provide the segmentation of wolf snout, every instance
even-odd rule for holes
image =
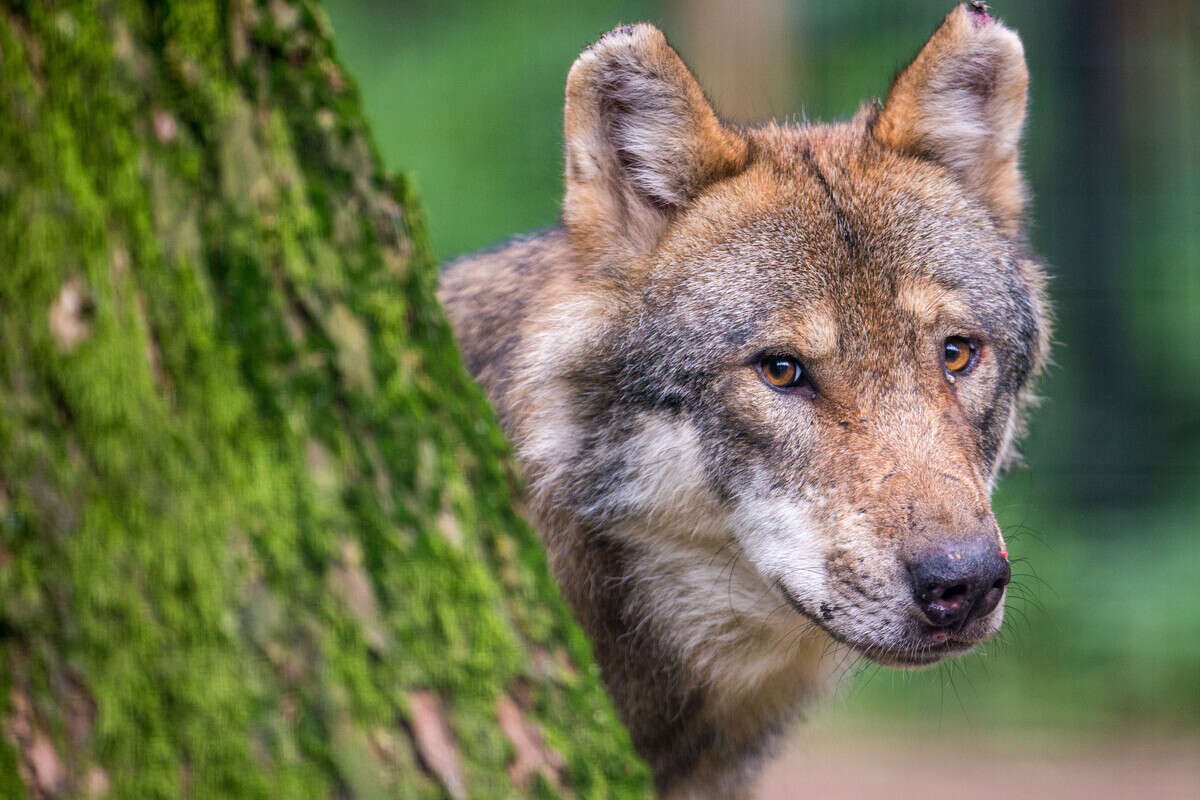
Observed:
[[[915,602],[929,624],[938,628],[958,628],[971,620],[986,616],[997,607],[1011,578],[1011,568],[1005,554],[1001,553],[993,537],[985,541],[956,543],[924,556],[908,565]]]

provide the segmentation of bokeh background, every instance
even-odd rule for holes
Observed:
[[[828,791],[883,791],[901,797],[910,785],[929,792],[967,769],[1042,796],[1096,796],[1145,790],[1200,798],[1200,311],[1200,5],[1193,0],[1147,2],[1006,0],[993,10],[1024,38],[1032,79],[1024,162],[1034,198],[1032,240],[1051,266],[1057,321],[1055,364],[1040,387],[1045,399],[1024,442],[1026,464],[1003,479],[994,503],[1018,566],[1004,636],[977,655],[919,674],[865,668],[838,702],[823,710],[767,784],[782,798],[794,772],[841,779]],[[561,191],[561,101],[566,72],[578,51],[616,24],[646,19],[662,27],[697,74],[722,116],[737,122],[769,117],[819,120],[849,117],[863,100],[885,95],[891,77],[915,52],[951,5],[947,0],[800,2],[779,0],[563,3],[556,0],[326,0],[341,58],[356,76],[385,162],[415,178],[441,260],[556,222]],[[866,760],[883,772],[846,781]],[[923,773],[892,783],[894,771]]]

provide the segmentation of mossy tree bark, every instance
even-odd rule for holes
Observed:
[[[549,578],[539,544],[514,512],[502,441],[480,394],[465,376],[433,295],[434,271],[415,205],[403,182],[383,175],[352,86],[334,57],[324,16],[308,2],[231,0],[30,2],[0,9],[0,671],[0,797],[221,798],[644,797],[647,780],[600,687],[587,645]]]

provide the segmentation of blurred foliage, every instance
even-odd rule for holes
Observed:
[[[1004,0],[993,11],[1021,33],[1033,77],[1024,161],[1034,196],[1032,242],[1051,265],[1057,317],[1056,365],[1040,388],[1046,398],[1026,438],[1027,465],[1004,479],[995,506],[1020,564],[1004,639],[985,653],[924,674],[864,673],[847,707],[964,715],[975,725],[997,721],[1052,725],[1131,718],[1200,726],[1200,607],[1193,577],[1200,569],[1197,486],[1200,473],[1200,216],[1200,12],[1191,0],[1140,3]],[[578,50],[618,23],[646,19],[664,28],[702,79],[722,69],[723,43],[737,38],[736,23],[702,24],[713,3],[613,0],[584,4],[523,0],[436,3],[327,2],[343,58],[358,77],[385,162],[411,172],[424,199],[438,256],[448,259],[516,233],[555,224],[561,189],[561,101],[565,74]],[[891,77],[913,54],[951,5],[947,0],[803,2],[774,3],[791,48],[786,62],[761,58],[762,79],[787,88],[768,108],[813,120],[848,117],[863,100],[884,95]],[[784,81],[770,71],[790,70]]]

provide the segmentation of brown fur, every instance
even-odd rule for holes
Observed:
[[[662,33],[646,25],[614,30],[578,58],[567,82],[564,227],[450,266],[440,291],[471,371],[487,390],[526,471],[534,512],[556,575],[589,634],[616,704],[666,796],[735,798],[746,790],[760,761],[803,704],[828,691],[856,652],[888,664],[921,665],[967,650],[999,629],[1003,606],[933,647],[914,618],[906,564],[932,553],[960,559],[973,547],[1004,549],[988,500],[995,477],[1009,457],[1030,381],[1045,359],[1049,329],[1041,267],[1026,248],[1020,224],[1026,198],[1015,160],[1027,79],[1017,36],[984,13],[964,6],[954,10],[894,85],[881,111],[869,108],[847,123],[816,126],[775,125],[736,131],[721,124]],[[761,355],[798,357],[813,380],[812,391],[781,393],[767,386],[755,367]],[[978,364],[971,373],[951,377],[940,363],[943,340],[960,334],[980,341]]]

